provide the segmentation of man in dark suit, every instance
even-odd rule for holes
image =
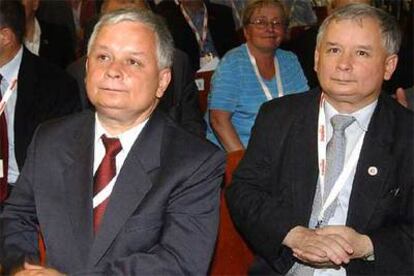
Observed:
[[[164,0],[156,6],[155,11],[165,18],[174,38],[175,46],[189,55],[192,64],[195,71],[200,68],[200,59],[205,55],[211,54],[221,57],[229,50],[235,47],[239,44],[236,33],[231,9],[226,6],[217,4],[202,0],[182,0],[178,1],[168,0]],[[204,16],[206,16],[207,26],[197,24],[196,16],[203,22]],[[194,29],[191,25],[195,26]]]
[[[148,11],[122,10],[102,16],[89,41],[86,85],[88,96],[96,111],[86,111],[67,118],[42,125],[38,130],[29,149],[28,158],[17,186],[8,201],[1,217],[3,248],[3,265],[7,271],[22,258],[36,263],[38,256],[36,232],[40,228],[46,247],[46,257],[48,268],[26,263],[20,275],[39,271],[45,275],[75,274],[88,275],[205,275],[213,252],[217,232],[219,203],[219,190],[224,167],[224,156],[220,150],[205,140],[191,134],[179,127],[156,107],[171,79],[170,69],[173,51],[172,38],[161,18]]]
[[[26,23],[24,43],[29,50],[36,55],[38,55],[59,66],[64,68],[75,59],[75,54],[74,43],[68,29],[64,26],[50,23],[37,19],[35,15],[39,5],[39,0],[21,0],[25,8]]]
[[[337,10],[325,20],[319,31],[315,56],[315,67],[322,88],[308,93],[280,98],[263,105],[256,121],[251,140],[244,158],[233,177],[233,183],[226,195],[234,222],[258,255],[251,269],[251,274],[287,275],[413,275],[414,221],[413,191],[414,187],[413,161],[414,155],[414,117],[412,112],[399,105],[392,99],[381,93],[381,82],[390,78],[397,64],[397,54],[401,37],[395,20],[385,12],[367,5],[355,4]]]
[[[0,75],[2,76],[0,89],[4,95],[8,85],[17,79],[17,88],[10,98],[6,105],[5,111],[8,133],[8,144],[9,150],[8,167],[4,167],[5,172],[8,176],[8,184],[14,184],[24,164],[27,149],[37,126],[44,121],[70,114],[79,109],[79,96],[76,82],[61,69],[32,54],[22,45],[25,22],[23,6],[19,1],[1,1],[0,22],[2,38],[0,48]]]

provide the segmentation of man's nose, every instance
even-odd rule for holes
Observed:
[[[344,53],[340,55],[338,59],[337,67],[339,70],[348,71],[352,69],[352,65],[353,59],[352,55],[348,53]]]
[[[113,78],[117,78],[121,77],[122,73],[122,65],[119,63],[121,62],[113,61],[108,65],[107,69],[107,73],[106,71],[107,76]]]

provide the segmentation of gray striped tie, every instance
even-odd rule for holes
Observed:
[[[337,179],[342,171],[344,163],[346,151],[346,144],[345,129],[355,121],[355,118],[351,116],[341,115],[336,115],[331,118],[331,124],[333,128],[333,133],[332,137],[328,143],[326,151],[327,167],[325,181],[324,195],[323,198],[326,199]],[[309,227],[314,228],[316,224],[319,213],[322,206],[322,201],[319,182],[318,182],[312,209],[312,212]],[[312,276],[315,268],[296,263],[287,274],[290,276]],[[326,225],[327,221],[333,216],[337,205],[337,199],[326,209],[322,225]]]
[[[325,180],[324,197],[325,202],[336,181],[343,169],[346,151],[346,144],[345,129],[352,124],[355,120],[355,118],[351,116],[341,115],[336,115],[331,118],[331,122],[333,129],[333,133],[332,137],[327,145],[326,153],[327,161],[327,167]],[[337,204],[336,199],[326,211],[324,217],[323,223],[326,223],[333,215]]]

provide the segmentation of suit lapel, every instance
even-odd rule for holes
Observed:
[[[290,147],[291,153],[286,156],[291,156],[288,166],[290,170],[290,176],[292,179],[292,186],[294,209],[296,215],[291,217],[297,219],[296,225],[302,225],[307,226],[310,215],[318,177],[317,136],[317,126],[319,107],[320,93],[309,92],[313,94],[302,113],[294,123],[293,130],[293,138],[290,143]]]
[[[87,120],[83,121],[84,124],[73,138],[67,152],[67,163],[63,172],[64,186],[68,195],[67,200],[74,239],[73,243],[78,245],[79,250],[78,254],[81,255],[82,260],[86,260],[93,238],[92,225],[92,199],[93,153],[94,149],[93,145],[94,135],[94,114],[91,112]]]
[[[160,157],[162,137],[164,126],[164,122],[158,112],[154,112],[152,116],[131,149],[120,172],[111,195],[110,200],[105,212],[100,229],[95,238],[90,256],[89,263],[92,266],[96,265],[103,256],[126,222],[130,218],[152,186],[152,184],[149,173],[160,166]]]
[[[354,228],[359,232],[366,227],[374,211],[379,198],[384,188],[385,182],[391,162],[390,147],[393,140],[392,133],[394,122],[394,116],[392,112],[388,107],[383,95],[381,96],[376,109],[371,120],[368,130],[365,136],[353,183],[352,191],[350,199],[347,220],[347,225]],[[369,168],[376,168],[376,173],[368,172]]]

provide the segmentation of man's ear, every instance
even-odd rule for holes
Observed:
[[[169,68],[165,68],[159,71],[159,83],[158,88],[156,92],[156,96],[157,98],[161,98],[164,94],[164,93],[168,86],[171,80],[171,69]]]
[[[88,55],[85,59],[85,65],[84,63],[85,69],[86,73],[88,70],[88,63],[89,59]]]
[[[396,54],[392,54],[394,55],[391,55],[386,58],[384,66],[385,66],[384,75],[384,80],[387,80],[391,79],[392,75],[394,72],[397,66],[398,60],[398,55]]]
[[[0,45],[4,47],[11,43],[12,43],[15,38],[15,36],[11,29],[6,27],[4,28],[0,28]]]
[[[318,72],[318,68],[319,56],[319,52],[318,48],[316,48],[314,54],[314,71],[317,72]]]
[[[86,80],[88,73],[88,61],[89,59],[87,55],[85,59],[85,65],[84,63],[85,68],[85,72],[84,79],[85,84],[86,84]]]

